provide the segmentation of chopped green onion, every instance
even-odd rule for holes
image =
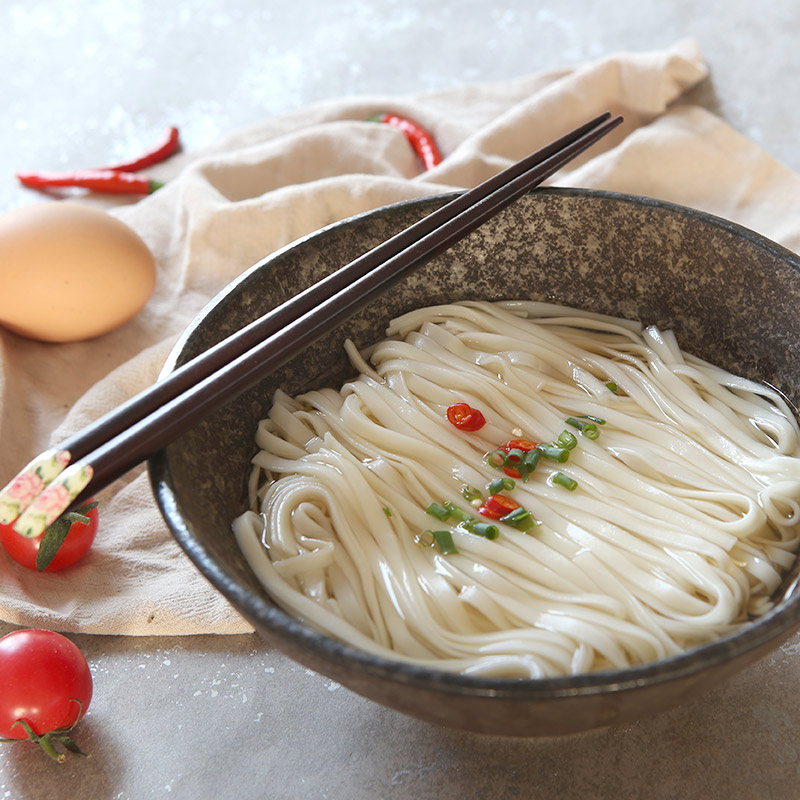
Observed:
[[[606,424],[606,420],[587,414],[575,415],[580,419],[587,419],[596,424],[601,425]]]
[[[555,445],[539,445],[538,448],[544,456],[560,463],[566,462],[569,458],[569,449]]]
[[[562,486],[572,492],[577,486],[577,481],[573,479],[561,472],[557,472],[553,477],[553,483]]]
[[[508,477],[500,477],[490,483],[487,488],[488,493],[491,495],[500,493],[504,491],[510,491],[514,489],[516,484],[514,480]]]
[[[592,422],[584,422],[571,416],[565,421],[569,424],[577,428],[581,431],[582,435],[590,439],[596,439],[599,435],[599,431],[596,424]],[[598,424],[604,424],[604,421],[603,421]]]
[[[521,507],[500,518],[500,522],[510,525],[524,532],[530,529],[535,524],[531,517],[530,512]]]
[[[470,532],[481,536],[491,540],[497,539],[499,535],[499,530],[497,526],[492,524],[477,522],[469,527]]]
[[[383,509],[382,509],[384,513],[387,517],[391,517],[393,515],[392,514],[391,510],[387,507],[383,507]]]
[[[500,521],[508,524],[512,524],[516,520],[530,515],[528,511],[521,507],[519,507],[505,515],[500,518]]]
[[[445,501],[442,506],[449,514],[452,517],[457,521],[462,522],[471,518],[471,515],[464,511],[453,503],[449,501]]]
[[[608,382],[605,384],[608,389],[615,394],[619,394],[619,389],[618,385],[614,382]]]
[[[577,445],[577,438],[571,432],[564,430],[558,437],[558,438],[554,444],[562,447],[568,450],[574,449]]]
[[[541,460],[542,453],[537,447],[526,452],[522,460],[516,467],[522,478],[526,483],[530,474],[530,473],[534,471],[538,465],[540,458]]]
[[[506,453],[503,466],[514,470],[524,457],[526,451],[519,448],[513,448]]]
[[[436,544],[441,554],[446,555],[455,553],[459,553],[454,543],[451,532],[447,530],[438,530],[432,532]]]
[[[503,449],[497,449],[487,454],[487,461],[488,465],[494,468],[499,469],[504,466],[507,454]]]
[[[421,546],[428,547],[434,547],[435,541],[433,531],[429,530],[425,530],[419,534],[415,538],[415,542]]]
[[[433,502],[427,507],[426,512],[431,515],[442,521],[446,521],[450,516],[450,511],[445,507],[435,502]]]
[[[483,496],[481,491],[469,485],[465,485],[462,489],[462,494],[467,501],[470,501],[482,499]]]

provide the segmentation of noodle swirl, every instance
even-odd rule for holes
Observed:
[[[680,351],[673,334],[627,321],[541,303],[515,301],[498,303],[466,302],[416,310],[392,322],[387,338],[363,354],[345,346],[360,375],[337,391],[323,388],[293,399],[278,391],[268,418],[259,425],[252,488],[253,509],[234,521],[234,533],[250,565],[279,604],[325,632],[376,654],[469,674],[504,677],[556,676],[648,663],[722,636],[769,608],[769,598],[796,557],[800,517],[800,430],[780,395]],[[499,522],[500,537],[489,541],[452,522],[434,522],[426,510],[430,503],[448,501],[474,514],[461,492],[464,485],[484,489],[498,474],[484,456],[514,436],[549,443],[564,430],[566,418],[583,413],[604,419],[596,440],[581,436],[564,465],[542,459],[535,472],[506,492],[541,524],[526,533]],[[482,410],[487,424],[467,434],[447,422],[446,408],[460,401]],[[418,544],[418,534],[433,527],[449,529],[457,552],[446,555]],[[553,482],[553,474],[562,469],[578,483],[571,492]]]

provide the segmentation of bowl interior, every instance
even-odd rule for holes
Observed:
[[[675,331],[682,347],[736,373],[774,385],[796,405],[800,400],[800,324],[800,262],[792,253],[750,231],[698,212],[643,198],[594,191],[547,189],[529,194],[400,283],[345,324],[328,331],[318,342],[158,454],[149,464],[156,499],[176,538],[199,568],[266,637],[300,661],[373,698],[415,714],[462,727],[475,727],[451,698],[480,697],[551,700],[617,693],[623,688],[663,687],[650,703],[653,711],[662,709],[747,663],[791,633],[800,620],[793,574],[776,609],[738,634],[668,661],[629,670],[547,681],[506,681],[469,678],[386,662],[334,641],[283,613],[270,599],[243,559],[230,530],[231,520],[246,508],[246,483],[256,424],[266,413],[276,387],[293,394],[319,384],[337,386],[352,374],[341,344],[347,336],[363,347],[381,338],[389,319],[412,308],[455,300],[525,298],[549,301],[656,324]],[[339,223],[285,249],[254,266],[208,305],[176,346],[165,370],[174,368],[444,203],[450,196],[401,203]],[[595,701],[592,716],[576,715],[575,730],[626,718],[621,705],[603,709]],[[539,710],[539,722],[518,732],[561,732]],[[430,714],[419,703],[449,709]]]

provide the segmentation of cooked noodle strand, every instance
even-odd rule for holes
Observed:
[[[515,301],[500,303],[468,302],[418,309],[392,322],[386,339],[361,355],[349,343],[346,349],[360,375],[337,391],[323,388],[294,399],[278,391],[268,418],[259,425],[251,491],[254,508],[234,521],[234,532],[247,560],[277,603],[316,627],[372,653],[468,674],[505,677],[555,676],[648,663],[722,636],[769,607],[769,599],[796,555],[800,517],[800,431],[780,395],[681,352],[672,332],[549,304]],[[500,472],[488,464],[485,455],[513,437],[551,443],[566,428],[566,418],[584,413],[604,420],[596,440],[581,436],[564,465],[542,458],[535,473],[506,492],[539,523],[526,533],[499,522],[500,536],[492,541],[425,513],[429,503],[449,501],[471,515],[478,513],[461,494],[463,486],[485,488]],[[462,401],[482,410],[486,426],[468,434],[447,422],[446,407]],[[420,532],[449,529],[458,552],[446,555],[417,543]],[[552,482],[558,470],[578,481],[574,492]]]

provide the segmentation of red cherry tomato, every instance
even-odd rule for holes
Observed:
[[[86,659],[74,643],[62,635],[47,630],[17,630],[0,639],[0,737],[8,739],[22,739],[31,738],[25,726],[17,721],[24,720],[45,749],[53,757],[63,761],[64,755],[58,755],[52,745],[53,741],[70,742],[70,749],[76,749],[66,733],[87,711],[92,697],[93,687],[92,678]]]
[[[71,566],[81,559],[91,547],[95,538],[98,526],[98,517],[97,508],[95,507],[84,514],[89,520],[88,524],[78,521],[74,522],[56,554],[44,572],[52,572],[61,570]],[[14,531],[13,524],[0,525],[0,541],[11,558],[26,568],[37,570],[36,561],[40,545],[45,534],[31,538],[22,536]]]
[[[519,450],[526,452],[536,449],[537,443],[528,440],[518,439],[513,439],[508,442],[499,448],[508,454],[513,450]],[[522,478],[520,472],[509,466],[504,467],[504,472],[509,476],[516,479]]]
[[[503,495],[495,494],[490,496],[478,510],[481,515],[498,520],[520,507],[519,503]]]
[[[451,405],[447,409],[447,417],[449,422],[461,430],[472,432],[479,430],[485,425],[486,421],[481,411],[470,407],[467,403],[459,403]]]

